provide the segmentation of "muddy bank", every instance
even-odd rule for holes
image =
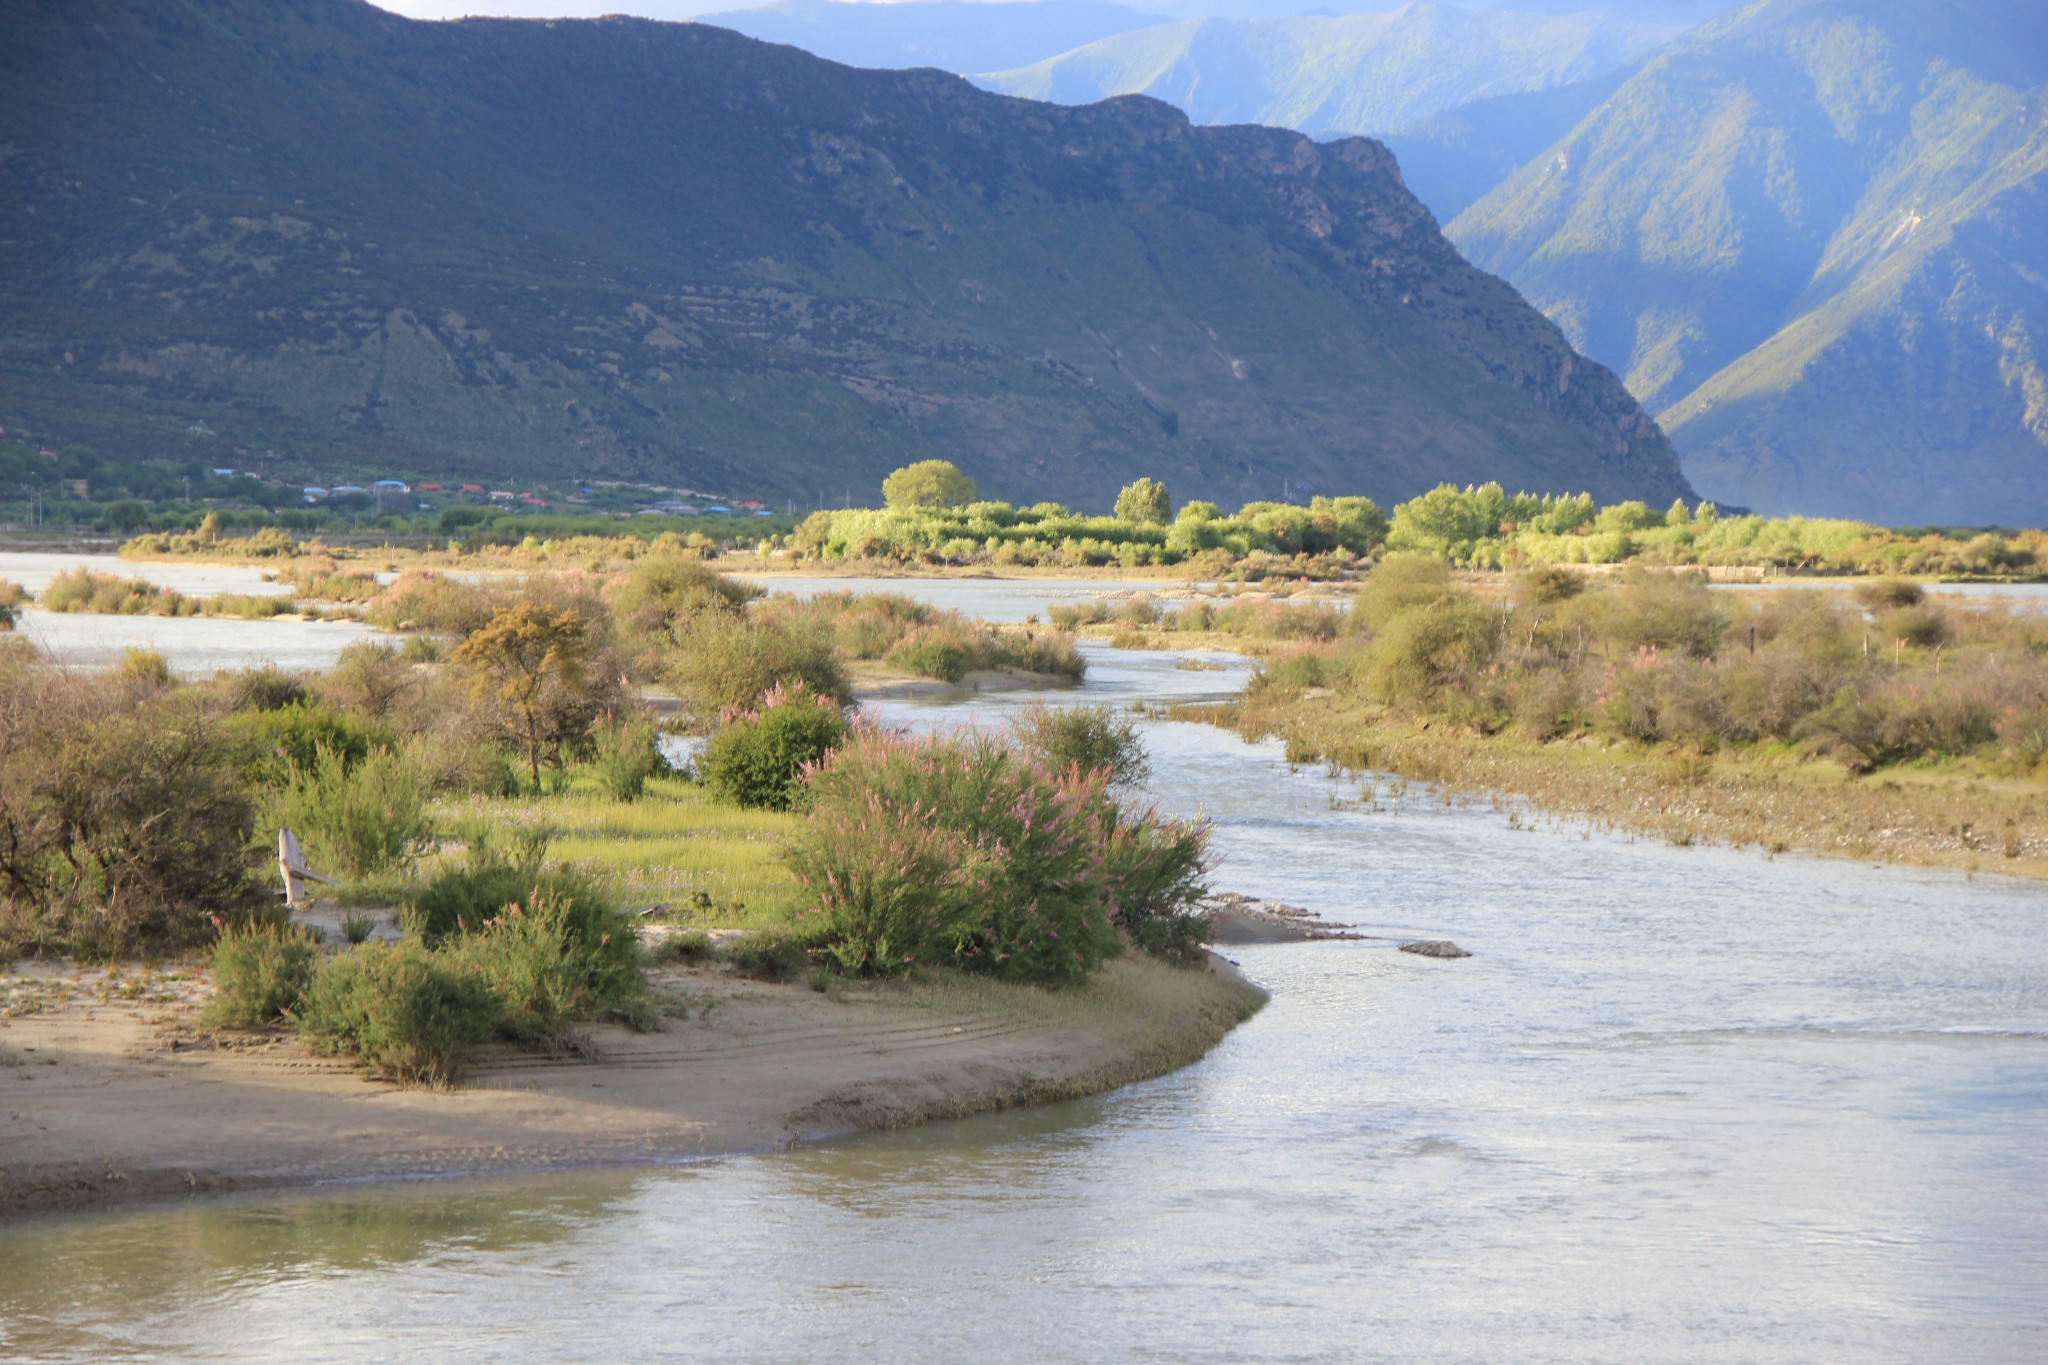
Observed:
[[[505,1047],[484,1050],[454,1090],[406,1089],[365,1079],[345,1061],[312,1056],[291,1034],[207,1034],[195,1022],[208,989],[201,973],[80,970],[65,964],[24,964],[6,976],[0,1026],[0,1211],[237,1189],[691,1161],[1103,1091],[1195,1061],[1265,999],[1219,958],[1205,970],[1176,970],[1151,961],[1118,961],[1077,991],[1045,992],[952,978],[910,985],[843,982],[822,993],[801,985],[770,985],[707,969],[662,966],[649,975],[675,1011],[661,1032],[638,1034],[607,1025],[586,1030],[584,1056],[548,1057]]]

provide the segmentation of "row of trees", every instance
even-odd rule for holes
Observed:
[[[1094,564],[1178,564],[1207,557],[1223,562],[1256,554],[1361,557],[1385,551],[1426,553],[1460,567],[1507,570],[1533,564],[1618,564],[1637,561],[1662,565],[1763,566],[1858,574],[1927,573],[2020,576],[2048,569],[2048,532],[1899,532],[1849,520],[1796,517],[1723,516],[1714,504],[1676,502],[1661,512],[1635,500],[1600,507],[1589,494],[1510,494],[1497,482],[1459,488],[1448,483],[1396,506],[1390,518],[1366,498],[1316,498],[1307,506],[1254,502],[1227,518],[1211,502],[1189,502],[1176,515],[1166,485],[1145,477],[1121,490],[1112,517],[1084,517],[1052,502],[1024,508],[979,500],[974,482],[948,462],[932,460],[902,468],[884,482],[885,509],[818,513],[799,527],[791,542],[798,552],[821,558],[867,558],[955,563]]]

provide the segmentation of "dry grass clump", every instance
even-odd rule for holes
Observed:
[[[1549,577],[1522,580],[1505,599],[1429,583],[1427,568],[1409,568],[1388,588],[1363,588],[1356,632],[1331,642],[1307,642],[1275,656],[1227,719],[1248,733],[1285,735],[1292,756],[1416,776],[1462,792],[1507,791],[1545,808],[1668,836],[1954,862],[1996,856],[2010,870],[2029,871],[2048,843],[2040,802],[2048,749],[2048,618],[1999,606],[1937,605],[1892,588],[1854,596],[1818,592],[1712,593],[1699,580],[1639,570],[1572,589]]]

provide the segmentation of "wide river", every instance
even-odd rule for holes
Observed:
[[[1169,810],[1215,820],[1220,886],[1307,905],[1383,939],[1231,950],[1274,1000],[1198,1066],[1094,1100],[686,1167],[267,1194],[0,1224],[0,1356],[8,1359],[990,1361],[2043,1361],[2048,1351],[2048,892],[2018,881],[1636,842],[1439,800],[1423,789],[1289,768],[1278,751],[1206,727],[1146,721],[1155,795]],[[1228,691],[1243,675],[1179,669],[1177,655],[1091,650],[1083,699],[1117,702]],[[947,703],[889,703],[889,718],[915,724],[999,723],[1017,693]],[[1445,963],[1393,951],[1405,937],[1451,937],[1475,956]]]

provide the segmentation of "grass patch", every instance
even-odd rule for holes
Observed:
[[[796,826],[796,818],[784,812],[740,808],[718,803],[703,788],[678,777],[650,777],[639,800],[628,802],[607,797],[592,780],[579,778],[565,794],[547,798],[466,798],[442,803],[443,827],[545,825],[553,828],[552,856],[576,866],[605,886],[620,905],[632,908],[662,903],[702,924],[720,927],[770,928],[789,923],[801,900],[795,880],[775,856],[780,844]]]

